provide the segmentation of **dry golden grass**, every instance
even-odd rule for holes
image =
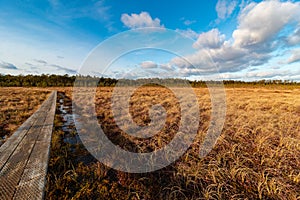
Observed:
[[[179,163],[180,174],[185,174],[185,180],[200,180],[205,182],[205,189],[200,192],[206,198],[214,198],[221,199],[233,198],[292,199],[296,199],[300,198],[300,134],[300,90],[276,90],[254,89],[226,89],[227,101],[227,112],[225,125],[222,134],[214,148],[208,156],[200,160],[196,156],[195,151],[191,150],[187,152],[187,163],[196,163],[188,167],[185,163]],[[196,90],[198,94],[202,90]]]
[[[199,149],[208,128],[211,112],[211,106],[209,93],[207,89],[201,88],[194,89],[199,101],[200,119],[198,134],[191,148],[178,160],[169,166],[155,172],[140,174],[132,174],[113,170],[94,160],[85,164],[81,162],[83,157],[88,157],[88,153],[82,145],[76,145],[71,152],[72,145],[63,142],[64,134],[61,130],[61,119],[57,114],[56,118],[55,129],[53,137],[46,198],[51,199],[85,199],[89,198],[94,199],[300,199],[300,88],[289,89],[279,88],[268,89],[262,87],[258,88],[226,88],[227,113],[223,131],[212,151],[204,158],[199,158]],[[171,140],[178,129],[180,118],[178,102],[168,89],[156,87],[141,88],[132,96],[130,112],[134,121],[140,125],[145,125],[149,123],[148,110],[152,104],[161,103],[167,111],[167,122],[164,128],[155,136],[149,139],[139,139],[129,136],[116,125],[111,110],[111,100],[112,88],[104,87],[98,89],[95,100],[98,120],[106,134],[114,143],[129,151],[136,152],[151,152],[165,145]],[[71,90],[65,90],[69,103],[71,99]]]
[[[33,114],[47,97],[50,93],[48,89],[26,88],[16,88],[8,87],[10,88],[1,87],[0,90],[0,137],[9,137],[29,116]]]

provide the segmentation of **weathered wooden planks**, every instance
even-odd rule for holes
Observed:
[[[33,114],[4,144],[0,148],[0,200],[9,199],[42,199],[44,194],[44,190],[46,179],[52,130],[55,112],[56,102],[56,90],[49,97],[41,106],[38,111]]]

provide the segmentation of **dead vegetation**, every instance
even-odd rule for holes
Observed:
[[[49,90],[45,89],[21,88],[5,88],[1,87],[0,90],[0,141],[3,137],[4,140],[2,142],[7,138],[28,118],[33,114],[47,97],[50,93]]]
[[[226,119],[223,131],[212,151],[204,158],[199,158],[199,149],[207,131],[211,114],[211,106],[209,92],[204,88],[194,89],[198,98],[201,120],[199,124],[198,134],[191,148],[178,160],[169,166],[155,172],[140,174],[125,173],[106,167],[92,158],[87,160],[90,156],[82,144],[70,144],[63,140],[66,133],[61,130],[62,122],[59,112],[56,116],[52,144],[46,199],[203,199],[300,199],[300,88],[288,89],[268,89],[262,87],[258,88],[226,88],[227,110]],[[134,121],[140,125],[147,125],[149,121],[148,111],[152,104],[161,103],[167,111],[167,122],[163,129],[156,135],[148,139],[139,139],[129,136],[116,125],[111,109],[111,101],[112,88],[106,87],[100,87],[95,98],[98,120],[109,139],[126,150],[134,152],[150,152],[160,148],[170,142],[178,129],[180,118],[180,111],[175,97],[165,88],[154,87],[140,88],[132,97],[130,103],[130,112]],[[71,93],[70,89],[64,89],[69,106],[71,101]]]

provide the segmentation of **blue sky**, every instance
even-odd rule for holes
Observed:
[[[72,1],[60,0],[0,0],[0,74],[74,74],[82,72],[93,50],[97,52],[97,48],[105,48],[98,52],[102,52],[93,63],[89,71],[97,75],[103,75],[117,78],[126,77],[177,77],[193,79],[226,79],[249,80],[272,79],[284,79],[300,81],[300,1],[281,1],[277,0],[265,1],[235,0],[231,1],[221,0],[206,0],[172,1],[160,0],[132,0],[128,1],[120,0],[111,1],[105,0],[76,0]],[[123,39],[128,34],[132,34],[132,30],[146,27],[156,27],[160,29],[155,33],[143,32],[137,37],[148,45],[160,48],[134,50],[134,44],[139,45],[140,41],[133,37],[129,40]],[[110,66],[104,72],[104,66],[100,66],[105,55],[116,55],[117,49],[120,44],[130,44],[132,51],[114,58]],[[164,51],[180,49],[180,53]],[[104,42],[110,41],[110,45],[100,45]],[[176,37],[188,38],[177,41]]]

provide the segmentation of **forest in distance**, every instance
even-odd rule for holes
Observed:
[[[0,75],[0,86],[3,87],[68,87],[73,86],[76,80],[76,86],[93,86],[96,82],[97,86],[114,86],[118,83],[118,79],[102,77],[91,76],[73,75],[71,76],[66,74],[64,75],[54,75],[56,74],[48,75],[43,74],[41,75]],[[233,80],[213,81],[193,80],[188,80],[192,87],[206,87],[207,82],[222,83],[226,86],[250,86],[277,85],[281,85],[300,86],[300,82],[293,81],[289,80],[265,80],[249,81]],[[166,83],[170,86],[186,86],[186,79],[172,78],[165,79],[153,78],[145,78],[143,79],[138,79],[134,80],[130,79],[122,79],[122,84],[127,86],[136,85],[149,85],[154,86],[160,84],[153,84],[153,82],[158,83]]]

